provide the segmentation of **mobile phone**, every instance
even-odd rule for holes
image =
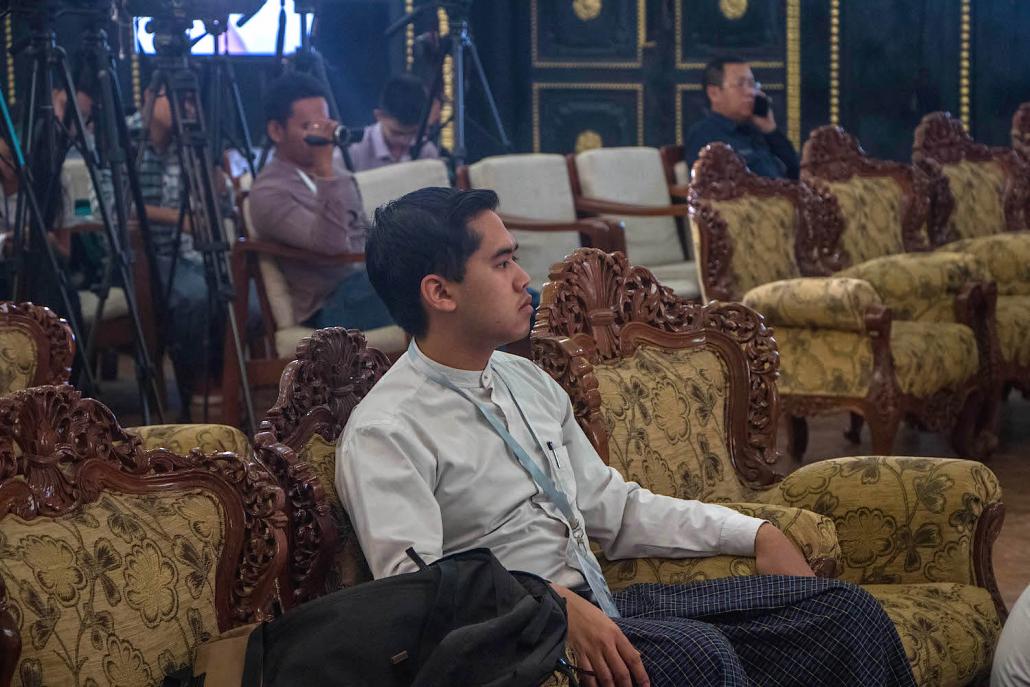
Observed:
[[[754,116],[761,117],[767,116],[769,110],[770,102],[769,98],[761,93],[755,96],[753,111]]]

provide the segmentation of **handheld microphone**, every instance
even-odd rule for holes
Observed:
[[[324,136],[314,135],[308,135],[303,138],[304,142],[312,146],[320,146],[333,145],[344,147],[352,143],[360,142],[363,138],[364,132],[364,128],[351,129],[343,125],[339,125],[333,129],[330,139]]]

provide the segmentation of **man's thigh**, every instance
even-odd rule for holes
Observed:
[[[645,669],[654,687],[690,685],[749,685],[744,668],[727,638],[714,627],[703,622],[684,618],[654,618],[640,617],[615,619],[616,623],[634,647],[640,652]]]

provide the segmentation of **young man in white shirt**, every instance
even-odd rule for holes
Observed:
[[[405,551],[410,546],[427,561],[468,548],[488,546],[505,566],[546,577],[567,603],[569,637],[586,685],[914,684],[897,632],[874,599],[854,585],[815,578],[800,552],[776,527],[721,506],[652,494],[604,464],[577,423],[568,397],[558,384],[528,360],[495,350],[527,334],[531,312],[527,274],[516,264],[517,245],[494,210],[498,202],[494,192],[423,189],[378,209],[366,248],[369,278],[397,322],[414,337],[410,348],[354,410],[337,451],[337,486],[374,576],[381,577],[415,570]],[[586,543],[587,536],[611,559],[651,556],[692,557],[722,554],[755,555],[760,576],[682,585],[637,585],[612,596]]]

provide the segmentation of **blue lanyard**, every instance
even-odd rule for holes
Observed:
[[[430,378],[437,383],[456,392],[471,402],[499,436],[503,439],[518,461],[549,500],[555,504],[565,517],[575,543],[575,549],[581,570],[600,608],[610,617],[616,618],[620,615],[599,564],[589,547],[583,526],[572,507],[566,495],[529,455],[491,410],[444,376],[429,374]],[[494,369],[495,376],[503,383],[529,429],[533,431],[510,387]],[[415,343],[413,339],[409,347],[409,354],[417,360],[418,354],[414,351]]]

